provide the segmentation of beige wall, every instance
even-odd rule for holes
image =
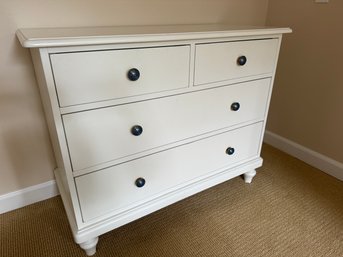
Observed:
[[[71,0],[61,0],[57,1],[47,0],[1,0],[0,7],[0,127],[0,195],[53,179],[52,171],[55,165],[35,78],[29,51],[21,48],[15,36],[16,29],[20,27],[81,26],[96,26],[142,24],[210,23],[223,22],[240,25],[263,25],[265,22],[268,0],[168,0]]]
[[[343,67],[341,63],[343,59],[343,0],[330,0],[330,4],[316,4],[311,1],[287,0],[269,0],[269,6],[266,24],[276,26],[288,26],[293,29],[293,33],[285,36],[281,51],[267,129],[273,132],[338,161],[343,163]]]

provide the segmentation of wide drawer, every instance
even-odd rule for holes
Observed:
[[[125,97],[188,87],[189,83],[190,46],[175,46],[173,47],[145,48],[137,49],[112,50],[81,52],[51,54],[50,56],[59,103],[61,107]],[[130,78],[129,73],[133,69],[137,69],[140,75],[137,80],[137,73],[132,73]]]
[[[278,43],[278,39],[270,39],[266,40],[240,41],[218,43],[196,44],[195,69],[195,73],[194,84],[197,85],[228,80],[237,78],[263,74],[272,73],[275,65],[277,55]]]
[[[114,211],[119,212],[152,199],[165,191],[197,179],[202,176],[220,169],[232,166],[239,162],[256,157],[259,155],[260,140],[262,129],[262,122],[221,134],[165,151],[96,172],[78,177],[75,179],[83,220],[85,222],[102,215]],[[142,188],[136,185],[137,182],[142,182],[144,178],[145,184]],[[226,153],[229,147],[234,149],[234,153],[230,155]]]
[[[270,79],[260,80],[173,96],[146,101],[123,105],[64,115],[63,121],[71,159],[73,170],[79,170],[132,155],[165,145],[244,122],[264,119],[270,88]],[[131,129],[138,125],[143,129],[142,133],[138,136],[133,135]],[[236,110],[232,107],[237,107],[238,102],[240,109]]]

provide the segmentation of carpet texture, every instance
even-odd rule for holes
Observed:
[[[312,256],[324,256],[343,257],[343,182],[335,179],[316,169],[265,144],[262,153],[264,164],[251,184],[247,184],[239,177],[221,184],[117,229],[101,236],[98,243],[96,257],[115,256],[135,257],[142,256],[146,257],[235,256],[244,257],[273,256],[297,256],[301,257]],[[60,197],[56,197],[7,213],[0,215],[0,257],[52,257],[56,256],[85,257],[85,253],[74,243]]]

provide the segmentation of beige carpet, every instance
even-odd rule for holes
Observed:
[[[113,231],[100,237],[96,256],[154,257],[223,256],[292,256],[324,256],[343,257],[343,183],[265,144],[263,148],[264,166],[259,171],[252,184],[246,185],[241,178],[233,179]],[[78,246],[74,244],[60,197],[56,197],[0,216],[0,237],[1,257],[23,257],[86,256]]]

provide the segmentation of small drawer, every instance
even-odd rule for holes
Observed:
[[[277,55],[278,43],[278,39],[270,39],[266,40],[240,41],[219,43],[197,44],[196,47],[194,84],[199,85],[233,79],[242,77],[246,77],[256,75],[272,73],[273,72]]]
[[[138,157],[133,155],[165,145],[248,121],[264,120],[269,95],[270,79],[264,79],[255,81],[242,83],[173,96],[123,105],[63,115],[63,121],[71,160],[74,171],[83,169],[125,157]]]
[[[133,49],[80,52],[51,54],[50,57],[59,103],[61,107],[126,97],[170,90],[186,87],[189,85],[190,46],[181,46]]]
[[[260,139],[262,131],[262,123],[257,123],[252,125],[224,133],[165,151],[96,172],[78,177],[75,179],[83,220],[85,222],[110,212],[114,212],[113,215],[120,212],[138,205],[150,200],[160,195],[165,191],[177,186],[185,185],[187,182],[194,181],[198,178],[219,169],[228,168],[242,161],[259,156]]]

